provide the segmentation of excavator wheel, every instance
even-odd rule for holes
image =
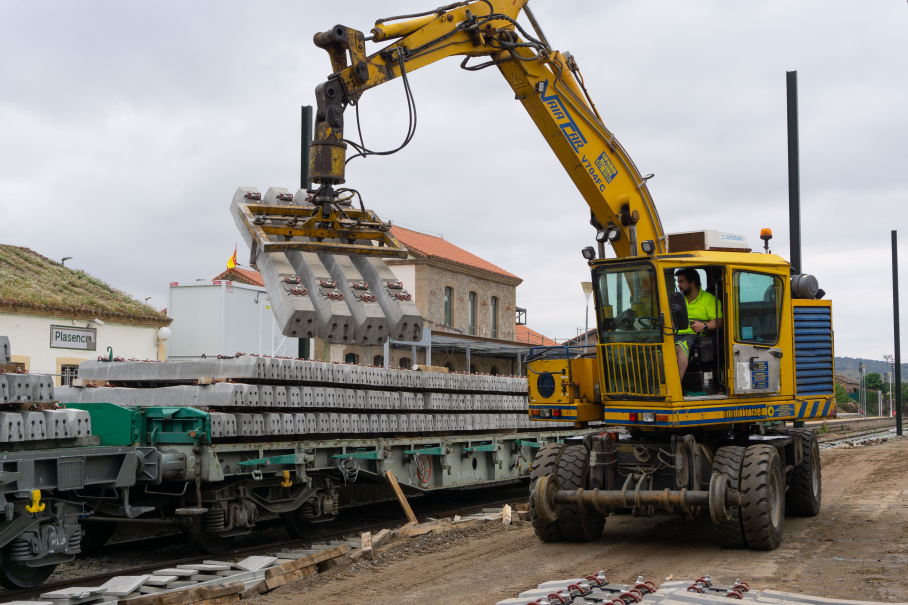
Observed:
[[[564,446],[560,444],[551,444],[540,448],[535,457],[531,474],[530,493],[532,494],[535,484],[541,477],[556,472],[561,453]],[[558,542],[564,540],[557,522],[549,520],[537,514],[531,497],[529,510],[531,520],[536,536],[541,540],[547,542]]]
[[[767,445],[754,445],[747,448],[743,459],[741,481],[742,504],[740,511],[747,546],[757,550],[773,550],[779,546],[783,538],[785,514],[785,479],[779,455],[775,447]]]
[[[739,446],[726,446],[718,449],[715,454],[711,472],[727,475],[731,488],[740,490],[741,484],[741,474],[743,461],[747,448]],[[719,544],[726,548],[746,548],[747,544],[741,519],[740,508],[731,508],[729,515],[730,519],[720,524],[714,524],[714,531]]]
[[[562,535],[565,540],[575,542],[590,542],[597,539],[601,536],[605,521],[605,517],[581,506],[562,504],[558,517],[558,526]],[[558,479],[561,489],[566,490],[587,489],[588,485],[589,465],[589,454],[585,445],[573,445],[565,447],[561,454],[557,472]]]
[[[817,435],[813,429],[792,429],[787,432],[792,435],[800,435],[803,458],[801,463],[793,469],[786,497],[786,509],[789,514],[801,516],[817,516],[821,509],[821,497],[822,493],[820,455]]]

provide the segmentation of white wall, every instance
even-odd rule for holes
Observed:
[[[412,295],[414,304],[416,301],[416,269],[415,265],[395,265],[389,267],[397,278],[402,284],[405,290]]]
[[[23,362],[31,373],[58,374],[60,362],[66,365],[74,364],[81,360],[97,359],[100,355],[107,356],[107,347],[110,346],[117,357],[157,360],[157,327],[136,326],[106,322],[102,327],[95,324],[88,326],[97,330],[97,351],[49,348],[51,325],[85,328],[90,320],[82,319],[60,318],[0,313],[0,334],[9,337],[14,362]]]
[[[265,289],[260,287],[234,283],[230,285],[206,281],[171,284],[167,315],[173,319],[171,326],[172,335],[167,344],[167,359],[182,359],[199,358],[203,354],[210,357],[240,353],[298,357],[298,339],[283,337],[271,309]]]

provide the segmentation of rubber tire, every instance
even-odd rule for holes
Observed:
[[[563,444],[550,444],[539,449],[534,459],[531,473],[530,490],[531,495],[537,481],[544,476],[556,472]],[[531,497],[529,509],[530,518],[537,538],[545,542],[559,542],[563,540],[558,523],[537,515]]]
[[[817,435],[813,429],[795,429],[787,431],[793,435],[800,435],[801,439],[803,458],[802,463],[795,467],[792,471],[786,496],[786,510],[788,514],[800,516],[817,516],[821,511],[822,489],[820,458]],[[815,468],[811,467],[815,464]]]
[[[740,491],[741,473],[744,457],[747,448],[740,446],[725,446],[718,449],[715,453],[711,472],[726,475],[732,488]],[[729,512],[730,520],[717,525],[713,525],[716,538],[720,545],[725,548],[746,548],[747,544],[741,519],[741,509],[733,506]]]
[[[57,565],[50,565],[38,567],[31,567],[9,558],[9,546],[0,549],[0,586],[10,590],[33,588],[43,583],[54,571]]]
[[[561,534],[565,540],[573,542],[591,542],[601,537],[605,521],[605,517],[582,506],[562,504],[558,517],[558,524]],[[574,490],[587,488],[589,466],[589,454],[585,445],[571,445],[563,449],[558,467],[558,476],[559,484],[562,490]]]
[[[754,445],[747,448],[742,465],[741,488],[742,497],[741,518],[748,547],[758,550],[773,550],[779,547],[783,537],[785,514],[785,480],[780,458],[775,447],[767,445]]]
[[[118,527],[118,523],[108,522],[95,522],[87,521],[80,524],[82,535],[80,546],[81,553],[91,555],[99,553],[104,545],[108,542],[115,532]]]

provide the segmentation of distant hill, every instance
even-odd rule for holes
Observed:
[[[840,374],[856,380],[859,379],[859,363],[865,364],[865,372],[868,373],[876,372],[882,374],[889,371],[889,367],[888,363],[882,360],[844,357],[835,357],[835,370],[836,374]],[[908,382],[908,363],[902,363],[901,373],[903,382]]]

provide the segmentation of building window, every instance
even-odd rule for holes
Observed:
[[[497,367],[497,365],[492,365],[491,369],[490,370],[490,375],[495,376],[499,375],[499,371]]]
[[[499,325],[498,302],[499,302],[497,297],[491,297],[491,311],[490,309],[491,316],[491,337],[495,339],[499,338]]]
[[[357,354],[353,353],[347,353],[345,356],[345,361],[346,363],[357,364],[359,363],[359,359]]]
[[[72,381],[78,377],[78,365],[61,365],[61,386],[72,386]]]
[[[449,287],[445,287],[444,294],[444,323],[448,326],[453,326],[453,289]]]
[[[411,365],[411,360],[407,357],[402,357],[399,361],[399,368],[404,369],[410,369]]]
[[[383,367],[384,365],[384,360],[383,355],[377,355],[373,357],[373,366],[379,367]]]
[[[477,371],[475,365],[471,364],[470,365],[470,373],[471,373],[475,374]]]
[[[444,365],[448,370],[450,372],[454,372],[454,368],[453,368],[451,363],[450,362],[446,362]]]
[[[469,320],[469,335],[476,335],[476,292],[469,292],[469,312],[468,316]]]

